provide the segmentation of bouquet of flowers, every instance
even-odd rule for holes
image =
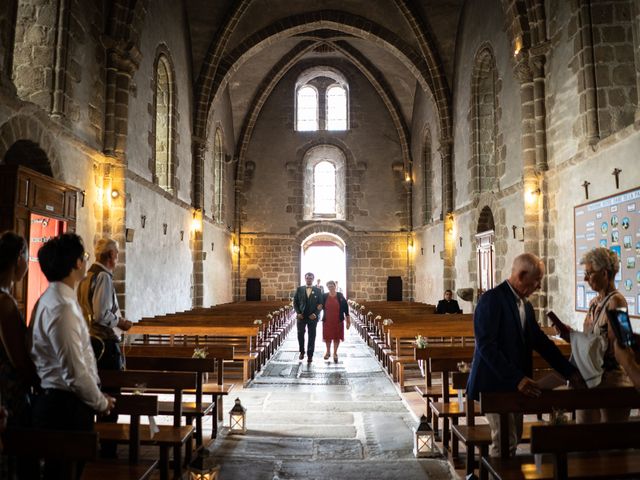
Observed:
[[[267,313],[267,317],[269,320],[273,319],[273,316],[270,312],[268,315]]]
[[[466,373],[470,371],[470,366],[467,362],[461,361],[462,362],[458,362],[457,365],[458,371],[462,373]]]
[[[261,319],[257,319],[253,321],[253,324],[256,325],[262,325],[262,323],[263,323]]]
[[[416,338],[415,343],[417,348],[426,348],[427,344],[427,342],[426,338],[425,338],[420,335],[419,334]]]
[[[384,326],[388,326],[392,324],[393,324],[393,320],[388,318],[383,320],[383,324]]]
[[[202,359],[207,358],[208,354],[207,348],[206,347],[200,348],[195,347],[192,356],[192,358],[200,358]]]
[[[376,321],[381,320],[382,317],[379,315],[377,316],[376,316],[374,320]]]

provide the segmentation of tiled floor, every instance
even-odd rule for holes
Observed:
[[[340,346],[338,363],[323,360],[324,348],[319,325],[316,352],[312,364],[299,360],[295,328],[278,352],[248,387],[234,391],[225,404],[225,414],[237,396],[247,409],[248,434],[241,436],[228,435],[225,427],[209,447],[210,455],[208,460],[221,466],[220,479],[369,479],[447,479],[455,477],[448,463],[442,458],[416,460],[412,454],[413,442],[412,429],[417,423],[415,415],[408,407],[420,414],[425,407],[421,399],[410,395],[403,400],[367,347],[353,330],[347,332],[346,341]]]

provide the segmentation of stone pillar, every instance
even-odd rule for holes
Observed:
[[[578,13],[578,27],[577,38],[575,44],[579,45],[577,53],[580,59],[580,69],[578,76],[581,114],[584,116],[585,140],[588,145],[595,145],[599,140],[600,134],[598,120],[598,107],[594,59],[590,2],[589,0],[579,0]]]
[[[59,0],[58,4],[56,28],[55,52],[53,70],[53,79],[51,115],[57,117],[64,115],[64,100],[67,71],[67,63],[70,9],[68,4],[68,0]]]
[[[633,41],[635,61],[636,87],[637,94],[640,98],[640,0],[633,0],[632,10],[633,20]],[[635,114],[635,120],[636,122],[640,121],[640,101],[638,101]]]
[[[456,246],[455,239],[453,234],[454,230],[453,203],[453,177],[452,154],[452,138],[441,138],[438,150],[441,157],[441,163],[443,183],[442,188],[442,202],[444,246],[443,273],[443,289],[453,289],[456,276],[454,259]]]
[[[202,224],[204,216],[204,183],[203,179],[204,175],[204,159],[207,148],[206,141],[193,135],[192,140],[193,168],[193,192],[192,203],[195,209],[194,214]],[[193,308],[202,306],[204,291],[203,284],[204,280],[203,275],[203,233],[202,228],[192,232],[191,245],[193,266],[192,289],[192,304]]]
[[[105,113],[105,126],[103,148],[106,155],[114,157],[122,158],[126,149],[126,141],[128,129],[128,111],[129,89],[131,78],[138,68],[141,55],[139,51],[134,47],[125,50],[116,46],[107,49],[106,84]]]
[[[535,146],[536,168],[539,172],[548,170],[546,144],[546,117],[545,94],[545,72],[546,54],[549,44],[544,43],[531,50],[531,54],[529,65],[531,69],[533,78],[534,109],[535,129]]]

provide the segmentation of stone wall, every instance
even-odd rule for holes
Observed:
[[[346,242],[346,264],[348,296],[359,301],[387,300],[387,277],[392,276],[401,276],[403,281],[403,300],[409,300],[413,298],[412,266],[408,249],[408,238],[406,233],[353,233],[347,236],[340,234],[340,230],[330,226],[316,230],[337,233]],[[291,298],[301,279],[300,264],[301,249],[300,236],[244,234],[240,246],[239,299],[245,299],[247,278],[259,278],[261,282],[263,300],[287,299]]]

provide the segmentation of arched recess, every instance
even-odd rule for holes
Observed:
[[[498,81],[495,57],[490,45],[485,44],[479,50],[475,57],[471,83],[471,107],[472,153],[469,166],[472,173],[468,190],[470,195],[477,195],[497,189],[500,173],[500,150],[498,128]]]
[[[238,160],[238,166],[236,170],[236,186],[242,186],[245,181],[249,181],[249,172],[245,171],[247,163],[247,152],[256,123],[262,108],[275,87],[282,78],[296,63],[301,57],[322,43],[327,43],[323,41],[314,42],[301,42],[284,56],[270,71],[265,78],[253,99],[241,130],[236,148]],[[371,84],[376,91],[387,108],[396,130],[401,148],[403,162],[406,170],[410,171],[409,167],[412,161],[409,146],[409,136],[408,129],[402,115],[398,101],[390,94],[391,90],[390,86],[384,81],[384,77],[361,53],[344,42],[329,42],[330,46],[346,56],[359,70]],[[236,204],[236,221],[237,226],[242,214],[240,210],[242,203],[238,198]],[[242,196],[242,188],[236,190],[238,195]],[[343,145],[335,143],[348,154]],[[332,139],[327,143],[333,143]]]
[[[4,164],[8,156],[9,162],[20,162],[27,161],[30,165],[19,163],[59,180],[65,181],[64,175],[50,135],[37,120],[32,117],[19,115],[12,118],[0,127],[0,158]],[[32,161],[26,158],[33,156]]]
[[[481,210],[476,229],[475,242],[475,247],[477,263],[476,274],[477,289],[479,294],[489,289],[493,288],[496,277],[495,270],[496,253],[495,246],[495,224],[492,211],[489,207],[485,207]]]

